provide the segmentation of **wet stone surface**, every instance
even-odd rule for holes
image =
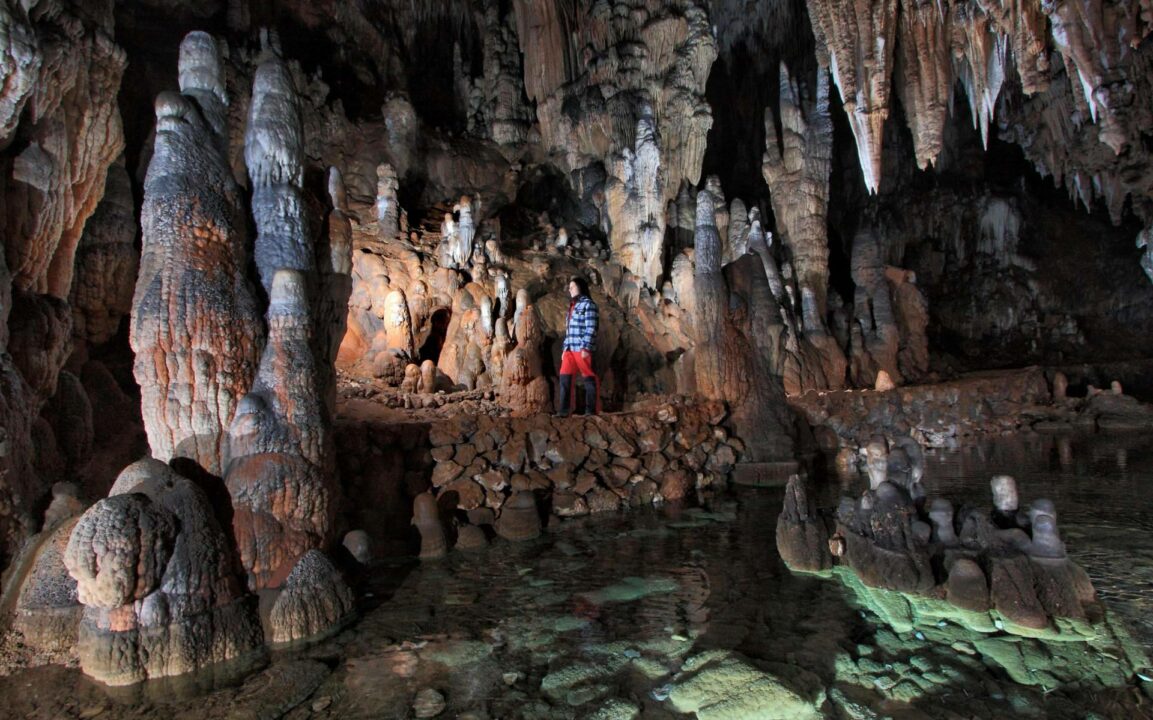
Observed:
[[[989,475],[1007,471],[1017,475],[1023,502],[1042,496],[1055,500],[1066,543],[1096,582],[1112,618],[1093,638],[1052,643],[995,632],[976,634],[942,618],[899,629],[884,622],[894,599],[865,592],[848,580],[791,574],[776,556],[773,533],[782,491],[747,491],[713,498],[697,509],[661,508],[554,522],[538,540],[516,543],[495,539],[488,548],[424,562],[405,561],[377,567],[360,589],[361,619],[323,644],[275,655],[270,665],[230,686],[155,684],[110,694],[75,670],[51,666],[0,678],[3,717],[30,718],[412,718],[547,718],[942,717],[1149,717],[1149,703],[1134,672],[1151,646],[1146,607],[1153,549],[1147,484],[1153,481],[1153,442],[1093,439],[1058,448],[1055,438],[1038,438],[1026,445],[1005,443],[931,458],[926,480],[930,493],[987,503]],[[828,497],[864,487],[864,478],[833,479]]]

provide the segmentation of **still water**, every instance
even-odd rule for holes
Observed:
[[[359,622],[319,645],[275,655],[267,667],[230,686],[209,690],[170,683],[110,693],[71,668],[39,668],[0,679],[0,717],[332,718],[633,718],[852,717],[1007,717],[1072,718],[1153,717],[1150,700],[1139,687],[1153,643],[1150,590],[1153,579],[1153,441],[1137,435],[1107,438],[1016,437],[929,456],[925,482],[929,493],[960,502],[988,503],[990,475],[1009,472],[1017,478],[1023,503],[1045,496],[1057,503],[1060,530],[1072,556],[1088,570],[1108,610],[1109,624],[1094,643],[1057,643],[972,633],[943,621],[918,629],[890,628],[851,585],[835,577],[796,576],[784,567],[775,550],[774,527],[783,494],[777,490],[746,490],[705,499],[700,507],[637,511],[556,524],[539,540],[518,544],[497,540],[487,549],[431,562],[400,561],[374,569],[360,589],[365,601]],[[830,478],[822,494],[831,504],[841,492],[859,493],[866,481],[853,475]]]

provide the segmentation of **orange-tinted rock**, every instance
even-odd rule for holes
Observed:
[[[127,61],[124,51],[112,41],[114,20],[112,3],[100,2],[74,8],[65,4],[54,5],[51,12],[29,13],[31,20],[5,10],[5,57],[13,53],[12,73],[4,72],[4,100],[0,114],[0,132],[18,151],[10,161],[10,176],[4,187],[4,243],[15,288],[66,300],[71,290],[77,249],[86,222],[103,196],[107,169],[125,148],[117,96]],[[21,97],[34,72],[37,92]],[[22,116],[23,120],[13,135],[11,123]]]
[[[158,97],[155,149],[145,183],[142,215],[143,248],[133,307],[130,341],[135,354],[134,372],[142,390],[142,413],[153,455],[161,460],[186,455],[217,475],[223,472],[228,429],[239,401],[249,389],[256,370],[261,344],[261,324],[246,276],[248,258],[243,246],[245,221],[239,192],[211,121],[191,97],[168,92]],[[188,92],[213,95],[211,87],[186,86]],[[219,89],[223,80],[206,76],[198,79]],[[189,40],[212,45],[209,36],[192,34]]]
[[[229,432],[230,459],[225,480],[233,500],[235,530],[242,560],[248,570],[252,589],[278,586],[308,549],[326,547],[331,540],[337,500],[337,487],[327,425],[312,346],[312,319],[307,302],[305,278],[296,270],[280,270],[274,275],[268,315],[269,337],[255,382],[240,403]]]
[[[355,609],[355,601],[352,592],[339,572],[321,551],[313,549],[303,555],[287,579],[269,614],[270,643],[283,644],[322,637],[340,628],[352,615]]]
[[[503,401],[518,415],[529,415],[541,412],[549,406],[549,383],[543,375],[540,347],[543,337],[539,316],[534,306],[529,305],[520,316],[516,330],[517,346],[507,356],[505,361],[500,392]]]

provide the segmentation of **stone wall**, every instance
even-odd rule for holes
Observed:
[[[420,422],[363,421],[346,418],[336,423],[336,440],[346,503],[342,517],[345,527],[361,529],[368,535],[375,557],[411,553],[412,532],[408,532],[415,496],[431,490],[448,524],[491,526],[498,521],[509,500],[517,493],[531,493],[541,514],[570,517],[688,498],[698,490],[723,483],[746,448],[720,424],[727,418],[722,403],[667,402],[647,404],[618,414],[556,418],[544,414],[516,417],[463,414]]]

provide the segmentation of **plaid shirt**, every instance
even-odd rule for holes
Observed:
[[[565,351],[595,350],[596,335],[598,329],[599,313],[597,305],[587,296],[583,295],[572,301],[568,315],[566,333],[563,347]]]

